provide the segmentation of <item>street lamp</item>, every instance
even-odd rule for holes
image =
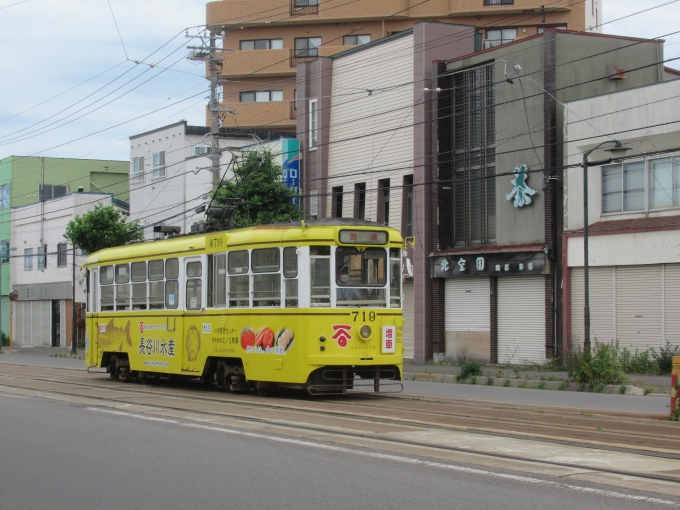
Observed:
[[[594,147],[583,154],[583,158],[584,204],[584,286],[585,290],[584,303],[584,354],[590,353],[591,342],[590,341],[590,324],[591,320],[590,316],[589,295],[589,270],[588,247],[588,166],[601,166],[612,162],[612,158],[589,162],[588,159],[592,152],[609,143],[615,143],[614,147],[609,148],[604,150],[611,153],[615,156],[619,155],[623,155],[631,148],[623,146],[620,141],[612,139],[603,142]]]
[[[8,260],[9,263],[9,252],[18,250],[16,247],[9,247],[9,243],[7,246],[7,253],[5,254],[3,249],[0,254],[0,296],[3,296],[2,289],[3,285],[2,284],[3,280],[2,279],[2,266],[4,262],[5,256]],[[0,337],[2,332],[2,301],[0,297]]]

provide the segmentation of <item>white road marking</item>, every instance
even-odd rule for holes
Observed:
[[[16,395],[4,393],[0,393],[0,397],[7,397],[14,398],[27,399],[31,397],[20,395]]]
[[[486,470],[453,465],[390,454],[357,450],[349,448],[297,439],[264,435],[239,430],[182,421],[94,407],[87,407],[88,410],[151,421],[162,422],[186,427],[211,431],[271,441],[299,446],[303,446],[325,450],[402,463],[484,476],[564,489],[619,499],[652,503],[670,506],[678,506],[677,502],[651,497],[627,494],[609,490],[586,487],[535,478],[526,476],[498,473]]]

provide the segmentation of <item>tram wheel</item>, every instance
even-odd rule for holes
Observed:
[[[116,379],[118,378],[117,369],[117,365],[116,363],[115,358],[110,361],[109,366],[109,377],[112,379]]]
[[[263,388],[258,388],[257,391],[258,396],[263,397],[267,397],[271,395],[272,391],[273,390],[269,387],[261,387]]]

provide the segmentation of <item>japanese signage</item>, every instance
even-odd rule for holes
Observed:
[[[347,244],[377,244],[382,245],[386,244],[388,240],[388,236],[387,232],[381,231],[342,230],[341,229],[339,237],[340,243]]]
[[[515,176],[511,181],[514,187],[510,193],[506,195],[506,200],[513,200],[513,206],[519,208],[532,203],[531,196],[535,195],[538,192],[529,187],[525,182],[528,178],[526,165],[521,165],[520,167],[514,169]]]
[[[467,255],[455,255],[437,256],[432,258],[431,277],[436,278],[445,278],[479,276],[493,276],[551,274],[550,265],[545,252],[521,252],[519,253],[502,253]]]
[[[381,353],[392,353],[396,352],[396,326],[383,326],[382,338]]]
[[[300,165],[299,142],[297,139],[282,139],[282,158],[283,180],[285,186],[291,189],[296,196],[292,200],[293,205],[299,206]]]

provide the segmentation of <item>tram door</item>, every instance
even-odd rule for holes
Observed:
[[[185,291],[184,340],[182,348],[182,371],[187,372],[193,372],[200,375],[203,368],[199,361],[199,351],[208,344],[211,329],[208,317],[203,315],[206,305],[203,301],[203,288],[204,270],[202,261],[200,257],[184,259]]]

